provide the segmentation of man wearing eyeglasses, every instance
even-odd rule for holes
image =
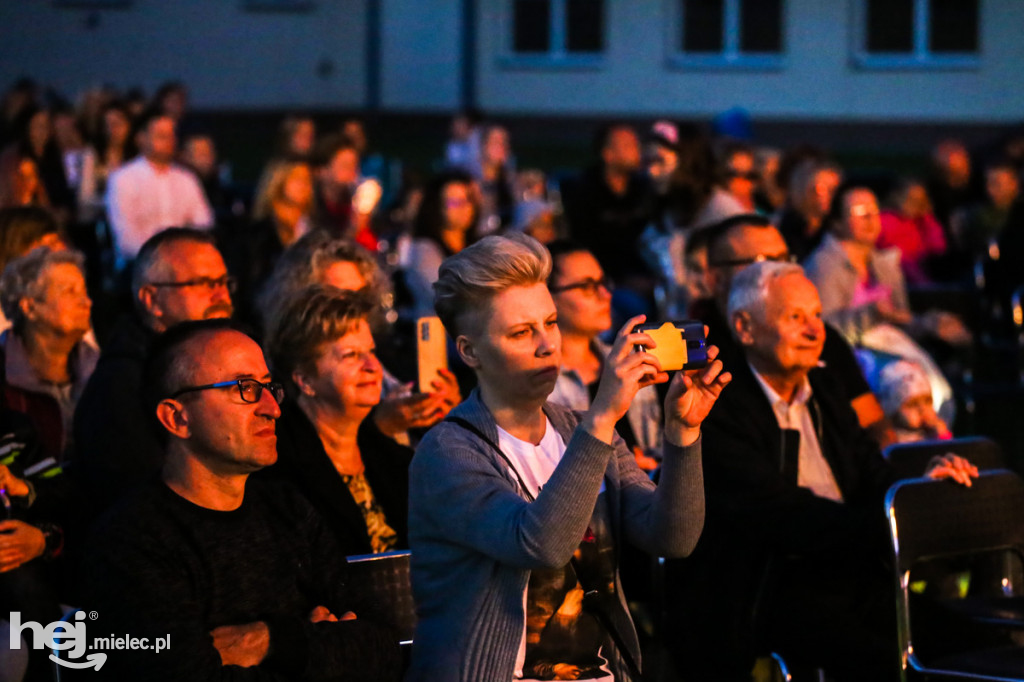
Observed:
[[[140,650],[111,652],[108,659],[111,679],[183,680],[192,679],[282,680],[287,679],[351,679],[394,680],[398,673],[399,648],[388,630],[363,617],[355,617],[353,595],[346,593],[345,560],[320,516],[287,484],[250,480],[248,475],[276,462],[276,425],[284,388],[272,379],[257,342],[220,320],[180,324],[156,340],[144,368],[145,402],[167,445],[161,477],[126,499],[98,524],[86,561],[87,608],[97,611],[105,627],[134,638],[169,637],[169,651]]]
[[[156,336],[182,322],[229,317],[233,314],[232,297],[235,282],[228,274],[222,257],[209,233],[189,228],[172,228],[156,234],[143,245],[135,262],[132,280],[134,312],[119,319],[79,402],[74,421],[77,465],[101,507],[126,490],[156,476],[162,461],[162,448],[146,425],[146,418],[139,403],[143,362],[148,348]]]

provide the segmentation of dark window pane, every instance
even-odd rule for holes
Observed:
[[[740,51],[744,53],[780,53],[782,48],[782,0],[741,0],[740,33]]]
[[[866,37],[866,48],[868,52],[913,52],[914,0],[868,0],[867,6]]]
[[[550,51],[550,0],[514,0],[514,33],[513,48],[515,52],[529,53],[546,52]]]
[[[682,0],[683,8],[682,46],[684,51],[690,53],[717,53],[723,50],[723,31],[724,15],[723,0]]]
[[[970,53],[978,51],[978,26],[979,4],[977,0],[930,0],[929,51],[936,53]]]
[[[567,0],[566,7],[567,15],[566,19],[567,41],[566,48],[568,52],[600,52],[604,49],[603,12],[603,0]]]

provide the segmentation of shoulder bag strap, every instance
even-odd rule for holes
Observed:
[[[640,667],[609,617],[601,600],[599,591],[589,589],[583,582],[575,557],[571,557],[569,563],[578,582],[585,593],[584,604],[591,606],[590,610],[599,621],[611,638],[620,655],[629,668],[632,675],[637,681],[641,678]],[[512,470],[523,492],[529,501],[535,501],[535,497],[531,494],[518,470],[496,442],[471,423],[460,417],[449,415],[443,420],[455,424],[471,432],[492,448]]]

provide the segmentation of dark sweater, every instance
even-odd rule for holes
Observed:
[[[143,488],[110,511],[97,528],[85,572],[88,608],[98,611],[103,627],[90,629],[90,637],[115,633],[148,638],[170,635],[170,651],[161,655],[150,651],[113,651],[102,671],[111,679],[182,680],[388,680],[397,678],[399,656],[396,637],[364,616],[366,612],[345,589],[346,565],[323,521],[289,485],[249,480],[243,505],[235,511],[221,512],[195,506],[159,482]],[[245,624],[266,621],[270,631],[270,652],[260,665],[248,668],[222,665],[209,633],[220,626]],[[308,615],[321,604],[339,617],[351,610],[364,617],[347,622],[310,624]]]

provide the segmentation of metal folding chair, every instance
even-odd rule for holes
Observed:
[[[998,553],[1012,553],[1018,562],[1024,557],[1024,480],[1011,472],[999,470],[982,473],[970,488],[946,480],[915,479],[900,481],[889,490],[885,503],[891,534],[897,592],[898,631],[902,680],[924,676],[936,679],[961,679],[1001,681],[1024,680],[1024,647],[1003,644],[956,652],[931,653],[922,658],[921,646],[915,639],[911,572],[925,562]],[[1012,619],[1024,603],[1019,576],[1006,575],[1002,583],[1003,594],[988,601],[986,608],[997,616],[999,607]],[[949,608],[953,604],[938,604]]]

